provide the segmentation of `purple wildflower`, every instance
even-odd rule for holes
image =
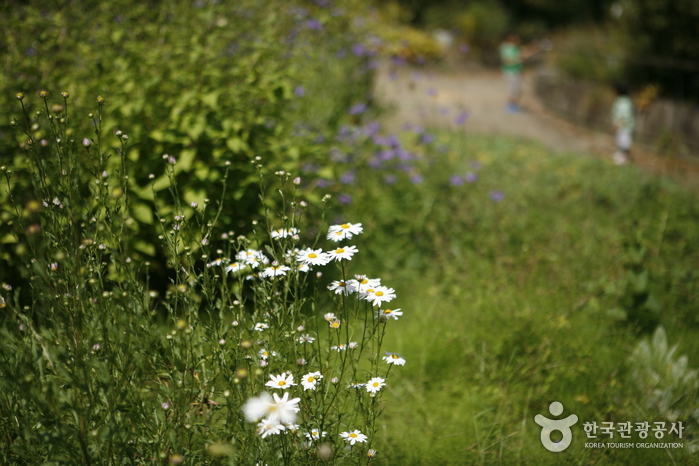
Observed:
[[[341,193],[338,197],[338,202],[343,205],[347,205],[351,203],[352,202],[352,198],[349,194],[343,193]]]
[[[477,176],[475,173],[471,172],[470,172],[466,174],[465,177],[466,182],[471,183],[476,182],[477,180]]]
[[[298,97],[303,97],[305,94],[305,90],[303,86],[297,86],[294,90],[294,94]]]
[[[352,115],[358,115],[363,113],[367,111],[367,107],[366,103],[361,102],[363,103],[360,103],[356,104],[349,109],[349,114]]]
[[[457,125],[461,125],[465,123],[467,119],[468,115],[469,114],[465,111],[463,111],[456,117],[455,122]]]
[[[421,142],[424,144],[428,144],[434,141],[435,139],[435,137],[433,135],[428,133],[424,133],[421,137]]]
[[[454,186],[462,186],[464,182],[464,179],[460,176],[455,174],[450,177],[450,184]]]
[[[353,171],[348,171],[347,173],[343,174],[340,178],[340,182],[343,184],[352,184],[355,182],[356,178],[356,173]]]
[[[424,181],[424,177],[423,175],[419,173],[415,173],[410,177],[410,181],[414,184],[420,184]]]
[[[495,190],[490,192],[490,197],[494,202],[500,202],[505,199],[504,198],[505,196],[503,192],[498,190]]]
[[[384,183],[390,185],[392,185],[396,183],[397,181],[397,176],[393,174],[386,174],[384,177]]]
[[[354,55],[359,57],[364,56],[367,52],[367,51],[364,45],[360,43],[357,43],[359,44],[355,44],[352,48],[352,51]]]

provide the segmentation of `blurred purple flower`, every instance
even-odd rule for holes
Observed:
[[[464,184],[464,180],[461,176],[457,175],[452,175],[450,178],[450,184],[454,186],[461,186]]]
[[[344,163],[348,162],[348,155],[344,153],[339,149],[337,148],[332,148],[330,154],[330,160],[335,163]]]
[[[469,53],[471,49],[469,44],[465,43],[461,43],[460,45],[459,43],[459,48],[460,52],[464,54],[468,54]]]
[[[403,161],[407,161],[412,160],[414,159],[414,155],[408,151],[401,148],[398,152],[398,157]]]
[[[368,63],[366,67],[367,70],[374,70],[378,68],[379,64],[379,62],[375,59],[371,59]]]
[[[378,158],[382,161],[388,161],[394,158],[396,154],[393,150],[387,149],[389,150],[383,150],[378,153]]]
[[[413,81],[420,81],[422,77],[420,73],[416,71],[412,73],[412,77]]]
[[[494,202],[500,202],[505,199],[504,198],[505,196],[503,192],[498,190],[495,190],[490,192],[490,197]]]
[[[456,117],[455,122],[457,125],[461,125],[465,123],[467,119],[468,115],[469,114],[465,111],[463,111]]]
[[[424,180],[424,176],[421,174],[418,173],[411,175],[410,180],[413,184],[421,184]]]
[[[321,188],[326,188],[330,185],[330,181],[328,179],[324,178],[319,178],[317,182],[317,186]]]
[[[433,135],[428,133],[424,133],[421,137],[421,142],[424,144],[428,144],[434,141],[435,139],[435,137]]]
[[[423,133],[424,132],[424,128],[422,126],[418,125],[417,125],[413,128],[413,132],[417,135],[419,135]]]
[[[294,90],[294,94],[298,97],[303,97],[305,93],[305,90],[303,86],[297,86]]]
[[[323,26],[321,22],[314,18],[311,18],[306,21],[306,27],[310,30],[319,31],[323,29]]]
[[[436,96],[437,92],[434,88],[431,87],[427,89],[426,93],[430,96]]]
[[[364,45],[360,43],[356,43],[352,48],[352,51],[354,55],[359,57],[364,56],[367,52],[367,51]]]
[[[377,134],[380,130],[380,123],[376,121],[372,121],[365,126],[363,130],[365,136],[373,136]]]
[[[470,172],[465,175],[465,179],[468,183],[472,183],[477,181],[477,176],[475,173],[471,172]]]
[[[368,165],[373,168],[378,168],[382,163],[382,162],[379,158],[375,157],[371,157],[368,162]]]
[[[395,71],[391,71],[389,74],[389,80],[391,81],[395,81],[397,78],[398,77],[396,72]]]
[[[359,103],[352,106],[349,110],[349,114],[352,115],[358,115],[363,113],[367,111],[367,107],[366,103]]]
[[[449,108],[446,106],[441,106],[439,110],[439,113],[442,115],[447,115],[449,112]]]
[[[407,64],[407,60],[403,57],[399,56],[394,56],[392,59],[392,63],[397,66],[403,66]]]
[[[348,171],[348,172],[342,175],[339,181],[343,184],[352,184],[355,182],[356,178],[356,173],[353,171]]]
[[[343,205],[347,205],[351,203],[352,202],[352,198],[349,194],[343,193],[341,193],[338,197],[338,202]]]

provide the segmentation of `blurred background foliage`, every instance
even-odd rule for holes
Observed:
[[[642,89],[650,85],[657,87],[662,96],[699,102],[699,46],[695,40],[696,26],[699,22],[699,4],[692,0],[578,0],[567,2],[548,0],[474,0],[468,1],[446,0],[377,0],[381,10],[399,11],[390,16],[412,27],[428,30],[445,29],[453,32],[461,44],[468,44],[470,53],[493,66],[497,64],[497,46],[509,30],[517,31],[526,42],[547,37],[553,39],[555,54],[551,54],[551,61],[565,76],[605,83],[623,80],[636,89]]]
[[[260,210],[258,178],[251,161],[259,156],[267,166],[296,173],[326,159],[324,139],[338,127],[349,107],[368,98],[371,83],[370,46],[364,47],[367,9],[361,0],[345,2],[341,6],[319,1],[276,2],[271,0],[224,2],[205,0],[186,2],[171,0],[100,2],[61,1],[50,3],[31,1],[4,2],[0,9],[0,50],[4,63],[0,89],[0,151],[3,163],[15,169],[14,182],[29,187],[21,134],[9,127],[13,118],[20,120],[20,108],[14,94],[21,91],[33,97],[26,101],[32,114],[44,103],[35,96],[40,89],[49,90],[49,106],[62,106],[61,91],[69,91],[68,118],[73,119],[71,141],[79,143],[95,134],[89,112],[96,112],[96,97],[104,96],[102,146],[118,148],[117,129],[129,136],[128,165],[131,190],[136,194],[130,209],[136,254],[152,260],[166,283],[165,260],[156,249],[158,231],[152,212],[155,206],[163,216],[172,211],[167,202],[155,200],[170,187],[162,155],[173,155],[177,160],[175,171],[183,205],[222,197],[221,166],[230,161],[230,189],[225,195],[221,220],[238,234],[246,234]],[[23,262],[19,248],[4,247],[0,256],[5,272]],[[16,241],[7,222],[11,213],[0,211],[0,240],[9,245]],[[22,206],[32,201],[27,190],[16,199]],[[32,128],[36,141],[48,136],[39,126]],[[0,193],[0,205],[7,209],[5,188]],[[12,283],[19,279],[8,272],[2,278]],[[313,200],[313,186],[306,186]]]

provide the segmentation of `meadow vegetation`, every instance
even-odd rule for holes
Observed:
[[[534,142],[412,127],[394,135],[385,131],[371,96],[372,71],[381,50],[395,50],[370,33],[374,18],[364,3],[302,2],[124,2],[119,12],[90,1],[79,11],[69,3],[46,11],[33,2],[3,10],[3,50],[9,67],[0,86],[3,112],[0,199],[0,462],[11,464],[528,464],[607,464],[691,464],[699,447],[698,305],[699,217],[696,196],[667,181],[578,154],[553,154]],[[556,399],[584,422],[684,422],[680,449],[589,449],[580,424],[570,450],[555,456],[542,448],[534,418]]]

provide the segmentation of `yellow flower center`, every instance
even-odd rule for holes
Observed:
[[[339,328],[340,324],[340,322],[339,321],[335,321],[331,323],[331,327],[334,328]]]
[[[350,225],[349,224],[343,224],[340,226],[344,229],[346,229],[350,228]]]
[[[283,381],[279,381],[278,384],[279,386],[283,386],[286,385],[286,382],[282,380]]]
[[[308,253],[308,257],[312,259],[319,257],[314,253],[310,253],[309,255]]]
[[[315,381],[315,378],[313,376],[309,376],[311,377],[308,377],[307,382],[311,383]]]
[[[361,280],[360,284],[366,284],[368,283],[368,279],[366,278],[365,278]]]
[[[381,291],[376,291],[375,294],[375,296],[382,296],[385,294]]]
[[[391,314],[392,312],[392,310],[388,309],[387,309],[382,312],[385,314]]]
[[[380,384],[378,382],[374,382],[372,386],[374,387],[378,387]]]
[[[350,435],[349,436],[353,438],[357,438],[359,436],[355,433],[350,433]]]
[[[342,248],[339,248],[334,251],[338,254],[341,254],[345,252],[346,251]]]
[[[394,359],[399,359],[400,357],[396,354],[394,354],[390,356]]]

